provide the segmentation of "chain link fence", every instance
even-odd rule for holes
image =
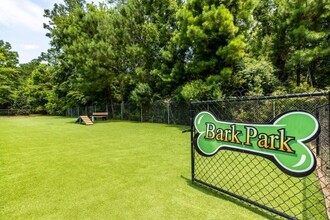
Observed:
[[[215,155],[211,157],[205,157],[199,154],[192,144],[192,179],[194,183],[198,183],[230,195],[276,214],[279,216],[290,219],[330,219],[330,146],[329,119],[330,93],[325,93],[300,94],[280,96],[251,98],[230,99],[214,101],[195,102],[191,103],[191,119],[201,111],[209,111],[221,121],[253,123],[269,123],[273,118],[281,113],[293,110],[304,110],[314,115],[319,121],[321,128],[321,132],[318,138],[310,143],[308,145],[317,158],[317,168],[313,173],[306,177],[293,177],[286,174],[279,170],[277,166],[271,161],[255,155],[228,150],[221,150]],[[195,134],[192,124],[192,141]]]
[[[111,105],[99,105],[79,107],[75,107],[67,109],[66,116],[73,117],[78,117],[81,115],[86,115],[91,116],[93,112],[108,112],[110,119],[150,122],[171,124],[180,125],[189,125],[190,121],[189,114],[190,116],[189,103],[183,102],[157,101],[146,105],[137,105],[133,103],[124,103]]]
[[[24,115],[28,115],[32,112],[28,109],[0,109],[0,116],[9,116]]]
[[[108,112],[111,119],[186,125],[191,125],[193,117],[201,111],[208,111],[212,113],[219,119],[223,121],[253,123],[267,123],[281,113],[293,110],[304,110],[314,115],[321,124],[321,132],[317,139],[308,144],[316,156],[317,160],[317,167],[314,173],[306,177],[293,177],[283,173],[275,164],[268,160],[255,155],[241,153],[236,151],[222,150],[212,157],[206,157],[199,155],[192,145],[192,181],[228,194],[288,219],[329,219],[330,207],[330,146],[329,117],[330,93],[298,94],[275,96],[231,99],[185,103],[166,101],[158,101],[142,106],[131,103],[121,103],[110,106],[106,105],[97,105],[71,108],[67,110],[66,115],[72,117],[77,117],[81,115],[90,115],[94,112]],[[195,135],[192,127],[192,140]]]

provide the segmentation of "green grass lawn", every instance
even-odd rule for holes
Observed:
[[[269,219],[273,217],[266,212],[224,195],[212,192],[202,187],[190,184],[190,137],[188,133],[180,133],[185,127],[157,124],[113,121],[99,122],[91,126],[75,124],[73,118],[53,117],[32,117],[0,117],[0,219],[245,219]]]
[[[327,219],[326,207],[323,195],[317,177],[317,171],[307,177],[299,178],[288,176],[278,169],[275,164],[259,156],[226,150],[218,152],[214,157],[205,157],[195,154],[196,161],[195,178],[198,180],[203,181],[220,188],[252,200],[281,212],[299,219],[312,219],[323,220]]]

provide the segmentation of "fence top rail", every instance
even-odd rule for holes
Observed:
[[[330,91],[325,91],[323,92],[305,93],[301,93],[289,94],[273,96],[263,96],[247,97],[229,98],[222,99],[218,100],[197,101],[191,101],[191,104],[212,103],[217,102],[229,102],[233,101],[238,102],[242,101],[261,100],[269,100],[278,99],[297,98],[304,97],[323,96],[330,96]]]
[[[9,108],[5,109],[1,109],[0,107],[0,111],[13,111],[26,110],[31,110],[29,109],[9,109],[11,108],[7,109]]]

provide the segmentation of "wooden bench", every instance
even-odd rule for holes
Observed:
[[[92,115],[92,120],[94,123],[95,119],[96,118],[103,118],[105,120],[109,119],[108,118],[108,112],[93,112]]]

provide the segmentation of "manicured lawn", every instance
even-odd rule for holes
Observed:
[[[307,177],[301,178],[292,177],[285,174],[280,170],[270,161],[255,155],[243,154],[239,152],[222,150],[212,157],[205,157],[195,154],[196,160],[195,178],[228,191],[252,200],[286,214],[301,219],[312,219],[323,220],[327,219],[326,207],[323,195],[317,176],[317,171]]]
[[[0,219],[268,219],[272,217],[265,212],[224,195],[214,193],[199,186],[190,184],[190,148],[189,133],[180,133],[185,127],[157,124],[113,121],[99,122],[91,126],[78,125],[74,123],[75,119],[59,117],[0,117]]]

